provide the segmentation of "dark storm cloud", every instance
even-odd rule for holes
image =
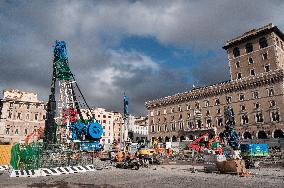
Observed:
[[[67,45],[71,69],[76,76],[77,81],[89,102],[93,106],[99,106],[118,111],[122,109],[122,96],[125,91],[131,97],[132,113],[145,113],[144,102],[153,99],[158,98],[189,89],[192,84],[187,81],[187,76],[191,74],[193,83],[204,85],[229,79],[225,52],[221,53],[214,58],[202,61],[189,70],[185,67],[168,70],[159,62],[155,61],[142,52],[113,51],[111,47],[117,47],[124,36],[130,35],[155,37],[162,45],[170,44],[179,47],[188,48],[196,52],[205,52],[209,49],[220,49],[225,41],[255,27],[259,27],[271,22],[284,29],[283,20],[283,1],[266,1],[256,0],[246,1],[242,0],[236,1],[221,0],[187,1],[87,1],[73,1],[69,0],[53,1],[9,1],[1,0],[0,5],[0,89],[9,88],[17,88],[38,91],[42,99],[47,100],[50,85],[51,75],[52,52],[54,41],[58,39],[67,41]],[[221,70],[225,74],[220,74]]]

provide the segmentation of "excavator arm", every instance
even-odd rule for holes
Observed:
[[[195,149],[196,151],[200,151],[201,150],[201,146],[198,145],[199,142],[205,137],[209,135],[209,133],[205,133],[205,134],[195,140],[190,144],[189,143],[188,148]]]

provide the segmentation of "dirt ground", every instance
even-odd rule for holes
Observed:
[[[46,188],[56,187],[59,188],[70,188],[68,187],[87,188],[91,187],[98,188],[116,188],[120,187],[127,188],[136,187],[146,188],[156,187],[154,188],[187,187],[228,187],[232,188],[241,187],[263,187],[278,188],[283,186],[284,182],[284,168],[269,168],[253,169],[249,170],[252,175],[248,177],[239,177],[235,175],[225,174],[206,173],[202,172],[203,166],[195,166],[196,172],[192,173],[192,165],[161,165],[157,166],[152,166],[149,168],[142,168],[138,170],[120,169],[115,168],[99,170],[94,172],[46,177],[28,178],[9,178],[7,174],[0,175],[0,188],[13,187],[17,188],[23,187]]]

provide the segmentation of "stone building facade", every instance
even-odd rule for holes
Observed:
[[[46,103],[38,100],[36,93],[22,91],[14,89],[7,89],[3,91],[3,99],[0,100],[0,142],[9,143],[11,144],[23,141],[26,137],[28,135],[41,127],[44,129],[45,124],[46,110]]]
[[[147,102],[145,104],[148,110],[149,124],[149,134],[150,138],[158,138],[162,141],[175,141],[187,139],[194,139],[207,132],[214,132],[218,134],[224,130],[224,108],[228,106],[232,107],[233,111],[236,131],[238,132],[241,139],[283,138],[284,123],[283,125],[284,116],[283,95],[284,91],[283,86],[284,52],[284,34],[275,26],[270,24],[261,28],[252,30],[234,39],[227,41],[223,48],[227,51],[231,80],[199,88],[194,88],[189,91]]]

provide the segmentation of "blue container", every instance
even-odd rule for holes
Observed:
[[[241,155],[244,157],[252,156],[253,157],[263,157],[268,156],[268,144],[241,144],[240,147],[241,151]]]

